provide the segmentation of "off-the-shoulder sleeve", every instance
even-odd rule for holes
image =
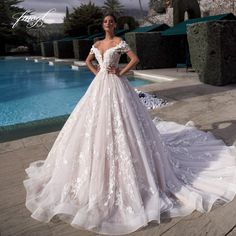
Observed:
[[[94,46],[93,44],[90,50],[89,54],[95,54],[94,50]]]
[[[120,50],[122,54],[126,53],[131,50],[131,49],[127,42],[123,40],[122,40],[120,48]]]

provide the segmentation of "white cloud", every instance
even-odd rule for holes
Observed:
[[[26,0],[19,5],[23,7],[27,10],[32,8],[35,12],[32,14],[36,15],[42,15],[44,14],[51,9],[55,7],[56,11],[57,12],[51,13],[45,18],[45,22],[48,23],[59,23],[63,22],[63,18],[65,14],[66,7],[68,7],[70,11],[71,9],[72,11],[73,7],[77,7],[82,4],[86,4],[90,1],[88,0],[83,1],[77,0],[40,0],[42,1],[36,0]],[[122,4],[127,8],[135,8],[139,9],[139,1],[137,0],[120,0],[121,4]],[[91,0],[91,3],[92,2],[98,6],[102,6],[104,2],[104,0]],[[148,4],[149,0],[141,0],[143,9],[148,9]]]
[[[54,12],[49,14],[44,18],[44,22],[47,23],[51,24],[52,23],[63,23],[63,19],[65,15],[65,13],[58,13]]]

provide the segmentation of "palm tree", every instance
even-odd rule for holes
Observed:
[[[104,12],[108,12],[113,14],[118,17],[119,16],[123,13],[124,6],[121,4],[119,0],[107,0],[104,2],[104,6],[102,8]]]
[[[141,13],[144,18],[144,12],[142,6],[141,0],[139,0],[139,4]]]

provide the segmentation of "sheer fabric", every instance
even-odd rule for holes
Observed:
[[[109,74],[106,69],[109,65],[118,66],[120,55],[129,51],[131,47],[123,40],[116,46],[109,49],[102,55],[96,47],[92,46],[90,53],[94,54],[101,68],[82,98],[77,104],[58,135],[47,157],[43,160],[32,162],[26,170],[28,177],[23,183],[27,192],[25,204],[31,213],[31,217],[39,221],[48,222],[56,215],[62,220],[79,229],[83,229],[103,234],[116,235],[127,234],[147,225],[152,219],[159,223],[163,217],[185,216],[195,210],[202,212],[208,212],[217,200],[228,202],[234,198],[236,190],[236,152],[234,146],[226,146],[222,140],[218,140],[209,132],[200,131],[190,122],[185,125],[181,125],[174,122],[168,122],[157,119],[152,120],[149,114],[125,76],[119,77],[114,74]]]

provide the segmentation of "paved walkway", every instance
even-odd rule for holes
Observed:
[[[79,236],[98,235],[85,231],[80,231],[56,219],[47,224],[41,223],[31,218],[30,213],[25,207],[24,203],[25,199],[25,190],[22,183],[26,176],[24,169],[28,167],[29,163],[36,160],[45,159],[57,136],[58,132],[49,133],[25,138],[0,144],[0,236],[49,236],[53,235],[58,236]],[[158,82],[154,84],[146,85],[142,87],[142,91],[152,92],[166,98],[173,103],[168,106],[150,111],[151,116],[158,116],[166,120],[172,120],[183,124],[192,119],[200,129],[212,131],[217,137],[221,138],[229,145],[236,145],[236,85],[218,87],[202,84],[198,81],[196,74],[190,78],[183,71],[169,70],[165,72],[160,70],[159,75],[170,77],[174,75],[178,79],[174,81],[164,82]],[[151,223],[146,227],[136,232],[128,235],[134,236],[199,236],[208,235],[221,236],[225,235],[232,236],[236,235],[236,199],[230,203],[215,209],[206,214],[196,212],[186,217],[168,220],[159,225],[155,223]],[[178,73],[182,73],[183,80]],[[159,74],[157,69],[154,74]],[[152,74],[150,70],[148,75]]]

